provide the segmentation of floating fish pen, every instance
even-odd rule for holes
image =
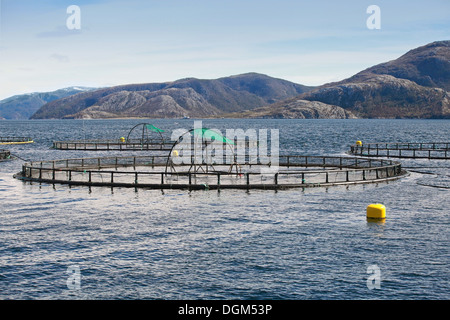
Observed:
[[[349,153],[353,155],[368,157],[406,158],[417,159],[440,159],[449,160],[450,158],[449,142],[443,142],[439,143],[433,142],[409,143],[363,143],[359,141],[356,144],[351,146]]]
[[[11,155],[9,150],[6,150],[0,149],[0,161],[8,160],[11,159]]]
[[[0,145],[4,145],[21,144],[25,144],[32,143],[34,142],[32,138],[28,137],[0,137]]]
[[[119,139],[115,140],[100,140],[66,141],[54,141],[52,147],[53,149],[64,150],[71,150],[94,151],[167,151],[171,149],[173,143],[168,142],[164,142],[153,140],[128,140]]]
[[[276,164],[265,161],[261,158],[247,158],[243,161],[219,161],[210,162],[205,159],[199,162],[193,155],[188,163],[174,163],[172,156],[148,156],[86,158],[29,162],[22,165],[22,171],[15,175],[15,178],[30,182],[72,185],[110,187],[122,187],[158,189],[187,189],[191,190],[200,189],[276,189],[322,187],[341,185],[383,182],[397,179],[407,174],[399,162],[383,159],[367,159],[355,157],[307,156],[287,155],[279,156]]]
[[[163,136],[164,130],[158,128],[148,123],[142,123],[132,127],[126,138],[124,136],[117,139],[101,140],[88,140],[58,141],[54,141],[52,145],[52,149],[65,150],[99,151],[167,151],[171,149],[173,142]]]

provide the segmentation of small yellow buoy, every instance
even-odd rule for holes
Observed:
[[[122,143],[126,142],[125,141],[125,138],[123,137],[122,137],[118,140]]]
[[[384,220],[386,217],[386,209],[384,205],[380,204],[372,204],[367,207],[367,219],[374,220]]]
[[[360,140],[356,141],[356,145],[358,146],[362,146],[362,141],[358,141]]]
[[[178,157],[179,154],[177,150],[173,150],[172,154],[174,157]]]

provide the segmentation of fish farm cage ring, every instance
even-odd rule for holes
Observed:
[[[94,140],[85,140],[53,141],[52,149],[65,150],[96,151],[169,151],[173,144],[168,138],[163,136],[164,130],[160,129],[149,123],[141,123],[131,128],[126,138],[124,137],[120,137],[116,139]]]
[[[191,190],[238,189],[265,189],[270,190],[294,188],[326,187],[331,186],[384,182],[394,180],[405,176],[409,173],[402,169],[401,163],[392,160],[351,157],[313,156],[283,155],[279,157],[279,163],[275,166],[269,163],[264,165],[257,159],[248,159],[239,163],[212,163],[191,161],[191,163],[181,164],[172,163],[167,168],[167,156],[152,156],[104,157],[38,161],[23,164],[22,171],[13,176],[17,179],[30,182],[86,186],[143,188],[152,189],[187,189]]]
[[[395,142],[393,143],[360,143],[350,146],[349,154],[357,156],[370,157],[402,158],[417,159],[450,160],[450,155],[449,142],[427,142],[405,143],[399,143]]]
[[[34,143],[33,139],[29,137],[0,137],[0,145],[8,145],[21,144],[25,144]]]

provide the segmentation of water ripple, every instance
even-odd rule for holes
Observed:
[[[445,204],[450,191],[421,185],[447,186],[448,169],[442,168],[442,162],[424,161],[405,161],[404,166],[422,167],[408,177],[391,183],[308,190],[289,190],[277,192],[254,190],[247,193],[240,190],[202,191],[170,191],[91,188],[29,184],[13,179],[12,175],[20,170],[21,161],[0,162],[0,299],[448,299],[450,278],[448,248],[450,217]],[[234,128],[279,128],[282,146],[296,154],[343,154],[355,140],[376,141],[387,139],[417,140],[412,127],[416,128],[425,140],[439,140],[450,133],[449,121],[380,120],[320,121],[294,120],[247,120],[205,120],[205,124],[223,130],[230,126]],[[13,150],[25,158],[40,159],[93,156],[84,152],[64,152],[47,150],[53,139],[78,138],[80,121],[4,122],[0,134],[22,125],[33,128],[31,133],[39,138],[35,145],[21,146]],[[135,124],[135,120],[93,121],[85,124],[87,137],[119,135]],[[365,212],[367,204],[380,202],[387,206],[387,220],[383,223],[371,223],[366,221]],[[367,288],[368,268],[375,264],[381,269],[381,290],[371,290]],[[76,265],[80,268],[81,288],[73,291],[67,287],[68,267]],[[155,120],[155,125],[171,130],[177,127],[170,120]]]

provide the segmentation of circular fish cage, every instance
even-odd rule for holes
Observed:
[[[4,145],[23,144],[34,143],[33,139],[29,137],[0,137],[0,145]]]
[[[0,161],[10,160],[11,159],[11,155],[9,150],[6,150],[0,149]]]
[[[449,160],[450,156],[449,142],[443,142],[439,143],[435,142],[400,143],[366,143],[364,144],[359,141],[357,144],[351,146],[348,154],[366,157],[376,157],[397,158],[426,159]]]
[[[164,130],[158,128],[148,123],[141,123],[131,128],[126,138],[122,137],[116,139],[104,140],[83,140],[61,141],[53,141],[52,149],[65,150],[99,151],[169,151],[174,143],[163,136]]]
[[[213,162],[204,160],[198,161],[193,155],[188,163],[175,163],[171,160],[171,156],[154,156],[147,156],[85,158],[30,162],[23,165],[21,172],[17,173],[14,177],[23,181],[54,184],[111,187],[120,187],[162,189],[187,189],[191,190],[210,189],[266,189],[270,190],[294,188],[326,187],[331,186],[383,182],[397,179],[404,176],[408,173],[402,169],[401,163],[395,161],[383,159],[367,159],[356,157],[309,156],[285,155],[279,157],[276,165],[259,158],[248,158],[243,161],[236,162],[235,160],[221,162],[217,159]]]

